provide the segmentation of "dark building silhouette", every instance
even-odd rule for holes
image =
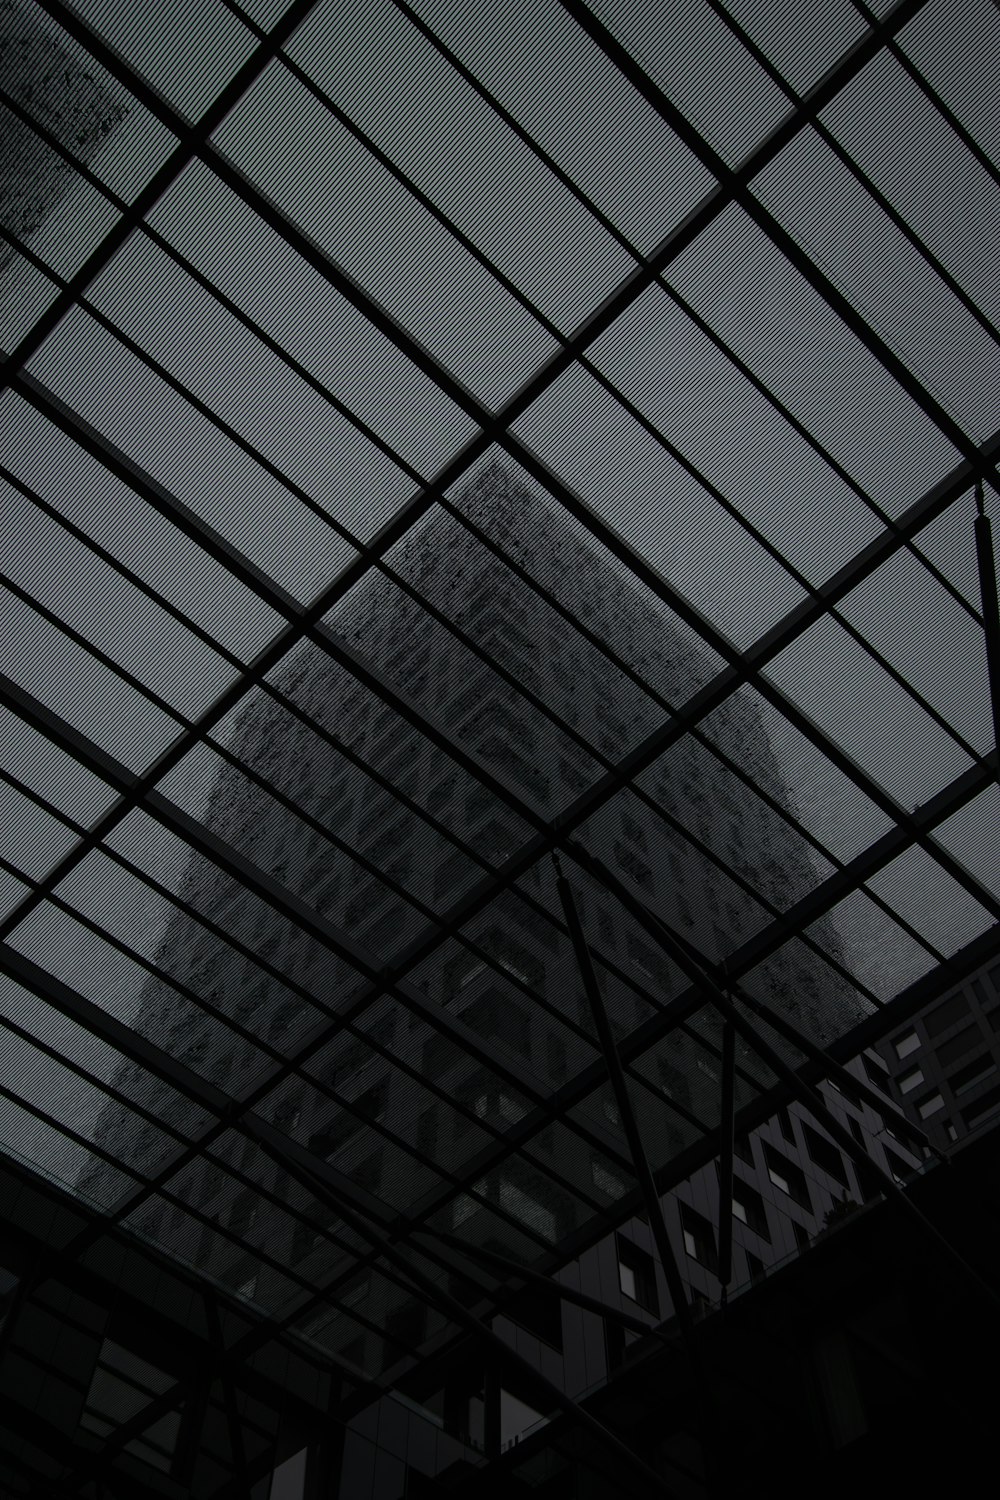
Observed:
[[[500,538],[565,605],[661,691],[682,702],[699,679],[699,655],[686,636],[519,479],[495,465],[462,491],[455,514],[437,512],[391,556],[393,575],[366,580],[327,623],[335,637],[442,731],[437,744],[312,644],[272,674],[275,696],[255,695],[218,740],[233,761],[207,750],[171,784],[179,801],[339,937],[342,960],[201,856],[189,859],[156,962],[165,977],[149,983],[137,1002],[136,1028],[238,1100],[256,1080],[263,1058],[256,1037],[280,1056],[327,1012],[348,1009],[365,982],[346,956],[353,949],[378,970],[519,846],[528,831],[499,794],[505,785],[549,818],[590,786],[606,757],[618,759],[652,726],[652,702],[475,538],[476,526]],[[436,1211],[432,1223],[512,1254],[558,1246],[580,1230],[582,1202],[612,1221],[631,1181],[618,1163],[625,1141],[610,1088],[584,1102],[582,1140],[551,1127],[460,1192],[441,1182],[527,1114],[531,1089],[555,1090],[594,1055],[575,955],[553,925],[549,870],[536,866],[416,971],[417,1012],[385,997],[295,1074],[265,1092],[258,1111],[334,1169],[357,1202]],[[650,800],[623,791],[585,826],[584,839],[644,901],[713,961],[722,958],[762,921],[763,900],[780,909],[806,890],[816,875],[779,811],[788,794],[752,703],[735,693],[718,716],[714,736],[773,793],[770,805],[725,774],[710,745],[687,737],[643,778]],[[391,1369],[444,1328],[443,1316],[374,1271],[354,1272],[335,1213],[234,1135],[133,1218],[133,1228],[256,1305],[276,1313],[316,1280],[334,1278],[333,1301],[299,1325],[301,1332],[366,1376]],[[746,1285],[815,1237],[838,1202],[865,1198],[841,1153],[796,1112],[740,1143],[735,1172],[736,1281]],[[688,1147],[719,1110],[721,1023],[702,1011],[639,1059],[633,1093],[637,1120],[659,1162]],[[680,975],[605,890],[578,878],[578,901],[616,1031],[627,1036],[684,986]],[[648,1226],[636,1218],[577,1258],[573,1273],[607,1300],[657,1322],[672,1311]],[[858,1019],[858,999],[819,954],[801,946],[772,963],[760,995],[822,1044]],[[509,1332],[574,1395],[623,1361],[632,1338],[557,1308],[548,1341],[512,1322]],[[692,1297],[717,1302],[718,1179],[709,1166],[665,1199],[665,1212]],[[102,1115],[95,1139],[116,1160],[148,1161],[160,1147],[149,1126],[113,1104]],[[480,1380],[465,1370],[440,1393],[452,1432],[477,1449],[484,1441]],[[177,1104],[131,1067],[116,1084],[157,1116]],[[503,1390],[502,1442],[538,1418],[525,1393]],[[492,790],[446,753],[451,741],[502,784]],[[857,1136],[877,1159],[877,1119],[859,1102]],[[738,1098],[751,1098],[755,1060],[741,1047]],[[834,928],[820,923],[819,938],[834,961],[840,952]],[[106,1198],[99,1171],[80,1183],[83,1192]],[[469,646],[448,633],[445,620],[465,631]]]

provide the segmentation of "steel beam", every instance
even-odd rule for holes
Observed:
[[[994,1311],[1000,1313],[1000,1295],[959,1253],[917,1207],[891,1175],[882,1169],[831,1112],[817,1090],[806,1084],[800,1076],[745,1018],[719,986],[703,958],[631,894],[611,873],[606,871],[604,885],[640,924],[652,940],[687,974],[706,1002],[712,1005],[802,1103],[852,1161],[878,1178],[883,1191],[937,1246],[949,1263],[954,1266]],[[732,985],[734,997],[742,998],[739,988]]]
[[[557,878],[557,888],[571,936],[580,976],[604,1057],[646,1215],[661,1264],[702,1409],[704,1427],[701,1436],[705,1471],[717,1478],[723,1443],[716,1400],[698,1344],[687,1294],[666,1226],[662,1203],[653,1178],[621,1064],[617,1044],[597,981],[571,888],[554,855]]]
[[[168,127],[179,141],[166,160],[71,279],[66,288],[55,297],[14,351],[0,359],[0,391],[19,373],[75,303],[191,161],[203,149],[213,133],[315,7],[316,0],[294,0],[273,29],[244,62],[195,126],[177,111],[169,111]],[[73,9],[57,0],[44,0],[44,9],[88,50],[110,52],[90,29],[81,24]],[[150,88],[129,70],[142,95],[147,103]]]
[[[984,629],[988,679],[994,729],[994,745],[1000,748],[1000,607],[998,601],[997,581],[990,520],[986,513],[982,480],[976,483],[976,500],[977,512],[974,524],[975,539]]]
[[[439,1308],[452,1322],[469,1334],[490,1354],[544,1392],[554,1405],[582,1426],[604,1447],[623,1461],[658,1494],[669,1495],[669,1491],[659,1475],[619,1438],[508,1345],[460,1302],[410,1261],[390,1240],[370,1227],[369,1223],[333,1193],[325,1182],[310,1171],[293,1168],[261,1133],[255,1135],[259,1147],[279,1165],[288,1170],[330,1206],[358,1236],[367,1240],[381,1259],[391,1265],[420,1292],[424,1300]]]
[[[727,1021],[724,1026],[721,1083],[719,1182],[719,1223],[718,1278],[722,1288],[722,1301],[725,1306],[732,1277],[734,1116],[735,1108],[735,1034],[732,1024]]]

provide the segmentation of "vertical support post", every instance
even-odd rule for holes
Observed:
[[[597,982],[570,886],[554,856],[558,890],[584,988],[591,1010],[644,1205],[691,1365],[708,1406],[707,1381],[696,1343],[693,1320],[677,1262],[667,1231],[661,1203],[638,1128],[614,1036]]]
[[[223,1357],[225,1350],[221,1321],[217,1308],[213,1300],[205,1299],[213,1338],[219,1354],[217,1377],[226,1413],[234,1475],[234,1490],[250,1500],[252,1487],[248,1469],[243,1434],[231,1371],[227,1368]]]
[[[981,603],[983,615],[988,677],[994,728],[994,744],[1000,748],[1000,612],[990,518],[986,515],[983,483],[981,479],[976,482],[976,499],[977,513],[974,524]]]
[[[726,1306],[729,1285],[732,1279],[732,1227],[735,1089],[735,1033],[732,1021],[727,1019],[723,1029],[720,1128],[719,1203],[719,1259],[718,1276],[722,1290],[722,1304]]]
[[[13,1338],[21,1311],[36,1287],[41,1282],[22,1274],[13,1290],[8,1295],[5,1304],[5,1309],[0,1327],[0,1359],[1,1361]]]
[[[484,1446],[487,1457],[491,1460],[499,1458],[501,1449],[501,1385],[496,1361],[487,1358],[484,1376],[483,1396],[484,1402]]]

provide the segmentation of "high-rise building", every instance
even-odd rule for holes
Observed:
[[[944,1149],[993,1120],[1000,1105],[1000,966],[991,961],[888,1033],[878,1045],[900,1105],[940,1148]]]
[[[302,912],[291,921],[204,855],[189,859],[156,959],[164,977],[148,982],[137,1005],[136,1029],[238,1100],[254,1085],[260,1114],[332,1170],[362,1212],[376,1204],[519,1256],[560,1249],[622,1216],[616,1205],[634,1189],[618,1109],[608,1084],[582,1097],[569,1125],[544,1118],[544,1102],[585,1070],[597,1047],[573,948],[564,936],[548,863],[526,863],[503,896],[461,920],[482,871],[501,868],[532,834],[504,791],[547,818],[560,815],[664,716],[648,687],[670,703],[687,699],[704,669],[690,638],[511,471],[493,464],[417,530],[324,622],[340,661],[312,642],[279,667],[218,737],[164,782],[164,790]],[[713,963],[809,888],[816,875],[780,811],[788,793],[751,701],[735,693],[714,718],[712,736],[686,737],[577,829],[577,840]],[[272,1312],[321,1279],[335,1278],[332,1299],[299,1326],[363,1374],[380,1374],[432,1338],[446,1320],[351,1256],[335,1213],[232,1132],[204,1163],[182,1168],[132,1226]],[[712,1131],[719,1111],[722,1021],[696,1005],[667,1036],[635,1054],[630,1085],[638,1123],[658,1168]],[[598,880],[574,870],[577,901],[616,1035],[640,1034],[687,985],[679,972]],[[776,955],[756,992],[819,1043],[846,1030],[858,1015],[856,997],[838,975],[839,942],[832,926],[818,923],[812,941]],[[164,1149],[158,1132],[119,1105],[106,1108],[96,1139],[112,1156],[155,1161]],[[366,985],[444,919],[454,926],[415,969],[407,992],[366,999]],[[330,1014],[349,1023],[296,1071],[282,1067],[282,1057]],[[118,1086],[167,1120],[177,1102],[135,1069]],[[737,1104],[750,1100],[766,1074],[742,1044],[737,1067]],[[518,571],[520,558],[562,607],[545,606]],[[769,1182],[780,1181],[784,1146],[767,1144]],[[732,764],[751,769],[767,799],[735,779]],[[125,839],[138,851],[148,820],[137,814]],[[262,1053],[273,1058],[274,1086],[259,1087]],[[612,660],[593,646],[590,631],[612,647]],[[511,1132],[517,1148],[490,1159]],[[406,717],[415,706],[429,733]]]

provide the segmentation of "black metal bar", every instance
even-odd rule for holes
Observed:
[[[193,158],[204,149],[211,136],[315,6],[317,0],[295,0],[273,30],[261,41],[194,127],[178,112],[153,106],[153,112],[161,115],[179,142],[151,180],[146,184],[63,290],[52,301],[14,351],[0,361],[0,390],[19,373],[85,290],[117,252],[147,213],[151,211]],[[53,17],[87,49],[106,51],[97,35],[81,23],[73,10],[55,0],[45,6]],[[138,88],[130,91],[150,97],[150,91],[136,75],[132,77]],[[112,72],[120,71],[120,60],[112,53],[109,58]]]
[[[660,1198],[657,1192],[628,1091],[616,1042],[599,989],[570,885],[557,863],[557,887],[571,937],[581,978],[594,1020],[603,1057],[606,1064],[650,1227],[663,1268],[674,1309],[692,1367],[700,1384],[707,1392],[707,1379],[697,1346],[690,1306],[667,1229]]]
[[[878,1178],[882,1191],[912,1219],[994,1310],[1000,1311],[1000,1296],[917,1207],[891,1175],[882,1169],[832,1113],[819,1093],[807,1084],[741,1014],[713,978],[704,959],[632,895],[612,873],[602,866],[602,882],[669,957],[682,969],[701,992],[705,1001],[713,1005],[802,1103],[855,1164]],[[734,984],[733,993],[742,998]]]
[[[484,1448],[488,1459],[494,1460],[500,1456],[501,1448],[501,1385],[499,1371],[495,1360],[487,1359],[484,1373],[483,1392],[484,1414]]]
[[[986,513],[982,479],[976,483],[976,498],[977,512],[974,527],[990,695],[994,729],[994,743],[1000,747],[1000,613],[991,523]]]
[[[247,1456],[231,1370],[223,1364],[217,1372],[216,1380],[221,1392],[222,1402],[226,1415],[232,1463],[237,1489],[246,1500],[251,1500],[251,1483],[247,1468]],[[210,1334],[217,1349],[222,1353],[226,1347],[218,1309],[214,1299],[206,1298],[206,1311]]]
[[[901,1132],[945,1162],[947,1158],[933,1144],[922,1130],[899,1111],[893,1102],[881,1096],[864,1080],[849,1072],[845,1066],[831,1058],[828,1053],[802,1034],[785,1015],[769,1009],[751,995],[741,992],[740,998],[742,1003],[769,1026],[780,1033],[806,1056],[823,1067],[828,1078],[840,1082],[846,1087],[854,1091],[878,1114],[895,1122]]]
[[[734,1116],[735,1110],[735,1036],[732,1024],[727,1020],[723,1032],[720,1125],[719,1191],[719,1231],[718,1276],[722,1291],[722,1301],[725,1306],[732,1277]]]
[[[614,35],[581,0],[559,0],[562,5],[689,148],[751,218],[926,415],[966,458],[971,458],[975,448],[964,430],[806,253],[749,188],[745,163],[735,173]],[[902,0],[853,47],[818,85],[821,92],[842,67],[864,52],[869,57],[921,8],[926,0]]]
[[[544,1391],[551,1402],[625,1462],[660,1494],[670,1494],[662,1479],[624,1442],[507,1344],[459,1301],[416,1266],[386,1237],[372,1229],[367,1221],[339,1198],[325,1181],[310,1171],[293,1166],[271,1143],[263,1131],[258,1131],[256,1122],[248,1122],[248,1133],[253,1135],[259,1147],[281,1167],[309,1188],[319,1199],[324,1199],[352,1231],[372,1245],[380,1257],[395,1268],[416,1287],[425,1299],[438,1307],[456,1325],[472,1335],[489,1353],[520,1373],[536,1387]]]

